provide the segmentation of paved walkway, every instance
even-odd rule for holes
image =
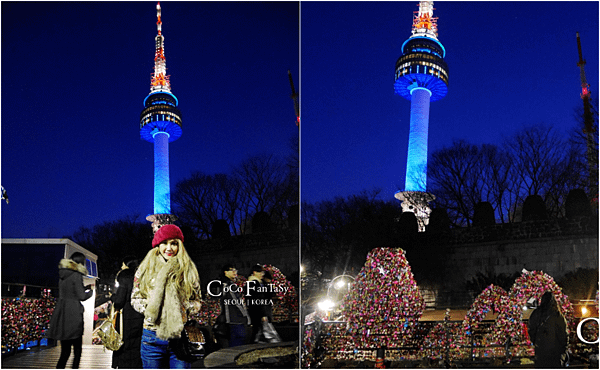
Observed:
[[[56,367],[60,354],[60,345],[53,347],[36,347],[29,351],[23,351],[14,355],[2,359],[0,368],[13,369],[51,369]],[[202,361],[197,361],[192,364],[192,368],[236,368],[235,359],[242,354],[255,350],[276,347],[286,347],[293,346],[297,347],[298,342],[282,342],[271,344],[254,344],[222,349],[210,354]],[[110,369],[112,361],[112,352],[104,349],[102,345],[83,345],[80,363],[80,368],[85,369]],[[73,356],[73,352],[67,363],[66,368],[72,368]]]
[[[1,368],[40,369],[50,369],[55,368],[59,358],[61,348],[59,344],[58,346],[46,348],[35,348],[30,351],[24,351],[2,359]],[[110,369],[112,361],[112,352],[107,350],[105,351],[103,346],[99,345],[82,345],[82,354],[80,362],[80,368],[89,369]],[[66,368],[72,368],[73,356],[73,351],[67,363]]]

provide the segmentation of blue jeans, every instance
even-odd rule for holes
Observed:
[[[229,346],[232,347],[239,346],[247,344],[246,324],[239,324],[229,323],[230,333],[230,337]]]
[[[160,339],[156,337],[156,332],[145,329],[143,329],[141,349],[141,354],[143,366],[144,369],[156,369],[160,368],[183,369],[187,369],[191,368],[191,363],[179,360],[169,345],[169,341]]]

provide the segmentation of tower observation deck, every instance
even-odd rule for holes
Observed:
[[[161,9],[159,1],[157,5],[157,35],[155,39],[155,60],[154,72],[151,78],[150,94],[144,100],[144,108],[140,116],[140,138],[154,144],[154,214],[147,216],[147,220],[152,222],[155,230],[165,224],[171,223],[177,219],[171,212],[170,203],[169,156],[169,143],[179,138],[182,133],[182,125],[181,114],[178,108],[178,100],[171,92],[169,77],[166,73],[166,59],[164,53],[164,37],[162,33]]]
[[[404,212],[414,212],[419,224],[419,230],[423,232],[431,210],[427,203],[436,198],[426,191],[427,149],[429,114],[430,102],[440,100],[447,94],[448,78],[448,67],[444,59],[445,55],[445,49],[437,37],[437,18],[433,18],[433,1],[420,1],[418,10],[413,17],[412,34],[402,45],[402,55],[397,61],[395,67],[395,80],[394,87],[395,93],[411,101],[410,126],[405,185],[405,190],[396,192],[395,197],[403,202],[402,206]]]

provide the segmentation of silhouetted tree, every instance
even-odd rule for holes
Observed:
[[[473,212],[476,204],[483,201],[490,202],[493,208],[498,210],[500,220],[504,220],[505,216],[502,211],[506,205],[511,203],[509,175],[511,167],[511,162],[506,160],[507,155],[503,150],[494,145],[475,145],[462,140],[454,142],[450,147],[439,150],[433,153],[431,163],[428,169],[428,173],[430,181],[429,191],[436,196],[435,206],[446,209],[451,222],[455,226],[470,226],[473,221]]]
[[[480,150],[476,145],[470,144],[465,141],[455,141],[451,147],[433,152],[431,162],[428,167],[429,191],[435,195],[437,206],[445,208],[449,214],[451,222],[456,226],[463,225],[469,226],[472,221],[470,216],[475,204],[482,200],[481,185],[484,181],[481,176],[481,159]]]
[[[563,216],[563,204],[570,189],[577,188],[581,181],[586,175],[578,160],[577,155],[573,147],[569,145],[567,140],[551,126],[539,125],[526,126],[505,142],[509,159],[513,164],[511,172],[511,192],[516,195],[517,200],[516,204],[522,204],[529,195],[540,195],[544,201],[549,217],[558,217]]]
[[[313,205],[303,203],[302,210],[302,252],[303,262],[331,277],[358,268],[364,263],[364,259],[369,251],[375,247],[387,246],[392,247],[398,247],[397,223],[396,221],[401,213],[400,203],[392,198],[387,203],[379,198],[380,190],[376,190],[369,192],[362,192],[358,195],[353,195],[346,198],[337,197],[333,200],[325,200]]]
[[[76,243],[98,255],[98,272],[102,283],[107,284],[113,284],[116,273],[121,269],[122,260],[127,256],[133,256],[138,257],[141,261],[151,247],[151,243],[153,236],[152,228],[148,222],[144,220],[138,220],[138,216],[133,217],[128,217],[115,221],[111,221],[96,225],[91,228],[81,227],[74,233],[71,239]]]
[[[174,213],[180,218],[181,222],[191,227],[198,237],[206,239],[211,235],[213,224],[220,219],[224,220],[237,231],[246,220],[240,213],[242,198],[242,184],[230,175],[224,174],[209,175],[199,172],[195,172],[188,178],[183,180],[176,184],[175,191],[172,195]]]
[[[541,196],[546,206],[549,217],[564,217],[564,201],[569,190],[579,187],[586,175],[585,166],[582,165],[579,150],[550,126],[536,125],[526,127],[506,139],[500,147],[493,145],[476,145],[463,141],[456,141],[449,147],[434,152],[428,168],[429,187],[428,191],[436,196],[434,206],[447,209],[452,226],[470,226],[475,205],[480,202],[489,202],[494,210],[494,217],[502,222],[510,222],[519,221],[518,214],[527,196],[536,194]]]
[[[225,220],[235,235],[242,235],[250,231],[251,220],[253,216],[260,212],[265,212],[277,227],[282,228],[287,226],[287,218],[290,207],[298,202],[298,180],[297,167],[292,166],[293,161],[289,159],[287,164],[273,155],[258,155],[249,158],[233,169],[231,174],[221,174],[209,175],[198,172],[194,173],[191,177],[176,184],[175,191],[172,195],[174,213],[180,218],[181,222],[193,228],[199,238],[207,239],[212,236],[213,226],[217,220]]]
[[[271,217],[271,221],[281,226],[285,224],[287,219],[287,213],[291,205],[297,204],[298,192],[297,173],[293,173],[289,171],[290,167],[273,155],[264,154],[251,157],[236,168],[234,169],[234,173],[241,186],[241,193],[246,212],[246,219],[260,212],[265,212]]]

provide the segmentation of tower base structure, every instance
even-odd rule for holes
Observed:
[[[168,224],[173,224],[178,218],[177,216],[170,214],[155,214],[151,215],[147,215],[146,220],[151,222],[152,223],[152,227],[154,234],[161,227]]]
[[[419,232],[425,232],[425,228],[429,221],[429,217],[431,213],[431,209],[428,203],[436,199],[434,195],[430,193],[418,191],[399,191],[395,193],[395,198],[401,201],[402,211],[405,212],[411,212],[415,214],[418,224]]]

